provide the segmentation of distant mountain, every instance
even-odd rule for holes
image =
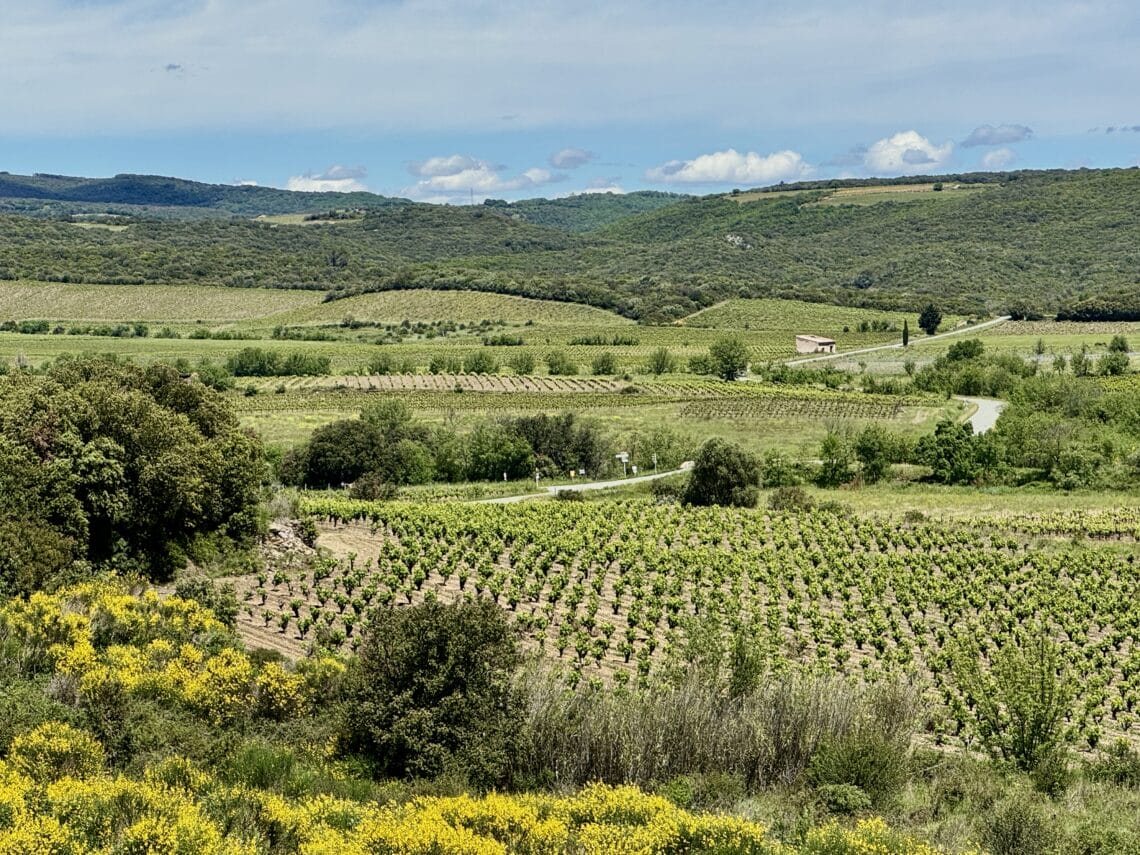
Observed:
[[[340,209],[371,209],[412,203],[405,199],[391,198],[365,192],[341,193],[298,192],[265,187],[210,184],[163,176],[122,174],[109,178],[88,178],[43,174],[28,176],[0,172],[0,211],[52,215],[110,213],[175,217],[238,216],[249,217],[263,215],[303,213]]]

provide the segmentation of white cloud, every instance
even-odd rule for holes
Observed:
[[[464,155],[456,155],[430,158],[410,165],[410,171],[422,179],[402,193],[420,201],[463,201],[473,196],[479,201],[494,195],[510,194],[539,188],[563,177],[543,168],[533,167],[513,176],[504,175],[505,168]]]
[[[362,167],[347,167],[340,165],[333,165],[320,174],[314,175],[310,172],[289,178],[285,188],[292,191],[311,192],[343,192],[368,191],[367,187],[360,179],[366,177],[367,171]]]
[[[985,153],[981,159],[981,165],[988,170],[1001,170],[1016,160],[1016,153],[1011,149],[1007,147],[1002,147]]]
[[[574,169],[582,166],[596,158],[596,154],[580,148],[566,147],[548,157],[550,165],[557,169]]]
[[[767,155],[761,155],[754,152],[740,153],[731,148],[725,151],[702,155],[690,160],[674,160],[646,171],[647,180],[664,183],[690,183],[713,184],[725,183],[752,184],[770,183],[791,178],[800,178],[809,175],[812,169],[797,152],[786,150]]]
[[[888,138],[882,139],[868,147],[864,160],[864,166],[870,172],[878,174],[917,174],[937,171],[945,165],[952,155],[954,147],[953,143],[948,141],[941,146],[937,146],[914,130],[897,133]]]
[[[254,187],[258,186],[258,182],[256,180],[246,179],[234,179],[231,183],[235,186],[249,186]]]

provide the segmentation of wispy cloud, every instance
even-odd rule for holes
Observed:
[[[810,174],[812,169],[798,152],[786,150],[764,155],[753,152],[740,153],[731,148],[724,151],[701,155],[690,160],[672,160],[647,171],[646,180],[662,183],[725,184],[757,184],[804,177]]]
[[[1028,126],[1015,124],[1004,124],[996,126],[986,124],[976,127],[961,144],[964,147],[969,147],[999,145],[1007,145],[1024,141],[1032,137],[1033,131]]]
[[[557,169],[576,169],[595,159],[597,155],[584,149],[573,147],[566,147],[550,155],[548,162],[553,167]]]
[[[844,4],[829,0],[756,2],[716,0],[714,15],[705,4],[659,3],[649,0],[603,5],[554,0],[467,4],[461,0],[401,0],[394,2],[283,0],[41,0],[0,8],[0,110],[6,130],[23,133],[62,130],[262,127],[266,121],[310,129],[343,128],[500,131],[507,116],[512,128],[602,127],[605,123],[707,125],[731,115],[750,132],[768,132],[786,115],[802,126],[820,122],[966,121],[1016,104],[1031,125],[1060,118],[1090,128],[1113,106],[1127,104],[1140,69],[1135,43],[1138,9],[1123,0],[1039,0],[1028,15],[1022,3],[963,0],[956,4]],[[168,96],[174,73],[142,81],[139,71],[171,65],[198,71],[174,100]],[[949,41],[944,35],[969,19],[972,38]]]
[[[890,137],[882,139],[869,146],[864,157],[864,168],[872,173],[882,175],[895,175],[916,174],[936,171],[945,165],[952,155],[954,147],[952,142],[947,142],[940,146],[913,130],[896,133]]]
[[[1017,157],[1015,152],[1011,149],[1007,147],[1001,147],[987,152],[982,156],[981,161],[982,167],[988,170],[1001,170],[1005,168],[1015,161]]]

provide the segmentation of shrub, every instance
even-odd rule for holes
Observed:
[[[221,623],[231,630],[236,627],[236,620],[239,610],[239,605],[233,584],[229,583],[220,584],[203,575],[197,575],[180,578],[175,586],[175,596],[187,600],[192,600],[210,610]]]
[[[822,744],[811,759],[808,775],[810,781],[818,787],[849,785],[856,787],[865,794],[870,803],[880,807],[901,789],[907,774],[907,752],[905,746],[880,733],[857,731],[851,734],[830,739]]]
[[[1040,804],[1030,798],[1027,794],[1017,793],[995,806],[981,818],[980,839],[985,848],[994,855],[1044,855],[1054,850],[1055,833],[1050,822]]]
[[[518,353],[513,354],[508,361],[508,366],[518,375],[528,375],[534,373],[536,366],[536,360],[534,354],[529,351],[523,351]]]
[[[488,351],[482,350],[478,350],[470,353],[463,359],[463,372],[470,374],[490,374],[498,371],[498,363],[493,354]]]
[[[1097,364],[1097,369],[1098,373],[1104,376],[1118,376],[1127,373],[1130,366],[1130,360],[1127,352],[1114,352],[1108,353],[1101,357]]]
[[[975,719],[974,724],[983,745],[993,754],[1016,765],[1022,771],[1033,771],[1054,752],[1062,750],[1070,736],[1065,719],[1070,714],[1075,690],[1058,646],[1040,627],[1029,633],[1021,632],[1015,642],[1007,643],[994,657],[990,669],[982,667],[980,653],[972,642],[965,643],[954,660],[953,673],[964,695],[973,706]]]
[[[547,367],[549,375],[576,375],[579,367],[572,361],[566,353],[560,350],[554,350],[547,354],[546,359]]]
[[[714,373],[722,379],[732,381],[746,373],[748,364],[748,348],[741,338],[727,337],[718,340],[711,345],[709,351],[709,364],[711,369],[708,373]]]
[[[775,489],[770,496],[768,505],[771,510],[778,511],[787,511],[798,512],[810,510],[813,505],[813,500],[803,488],[798,486],[788,486]]]
[[[593,361],[592,366],[592,372],[595,376],[606,375],[614,375],[617,371],[616,362],[616,358],[612,352],[607,351],[599,354]]]
[[[667,348],[661,347],[653,351],[650,355],[646,369],[648,373],[656,375],[671,373],[675,370],[675,359]]]
[[[379,775],[425,777],[451,772],[465,775],[475,786],[486,787],[504,783],[521,723],[521,701],[511,681],[521,657],[510,625],[496,604],[483,600],[446,605],[432,599],[407,609],[378,611],[366,629],[360,649],[345,679],[346,704],[339,742],[341,752],[369,759]]]
[[[867,810],[871,807],[872,803],[871,799],[865,791],[853,784],[844,783],[842,784],[825,784],[817,787],[816,794],[830,812],[838,814],[853,814]]]
[[[1088,765],[1088,775],[1095,780],[1110,782],[1118,786],[1124,786],[1135,789],[1140,787],[1140,753],[1125,740],[1119,739],[1107,750],[1104,757]]]

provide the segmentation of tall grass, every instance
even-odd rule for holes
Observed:
[[[720,683],[693,672],[675,684],[649,690],[569,689],[554,679],[533,673],[522,678],[527,700],[524,750],[518,758],[518,774],[523,780],[542,781],[557,786],[576,786],[591,781],[648,785],[688,774],[729,773],[740,777],[750,790],[800,781],[818,749],[856,734],[871,735],[906,756],[913,733],[917,696],[912,688],[897,681],[859,687],[839,678],[788,674],[767,679],[747,694],[733,699]]]

